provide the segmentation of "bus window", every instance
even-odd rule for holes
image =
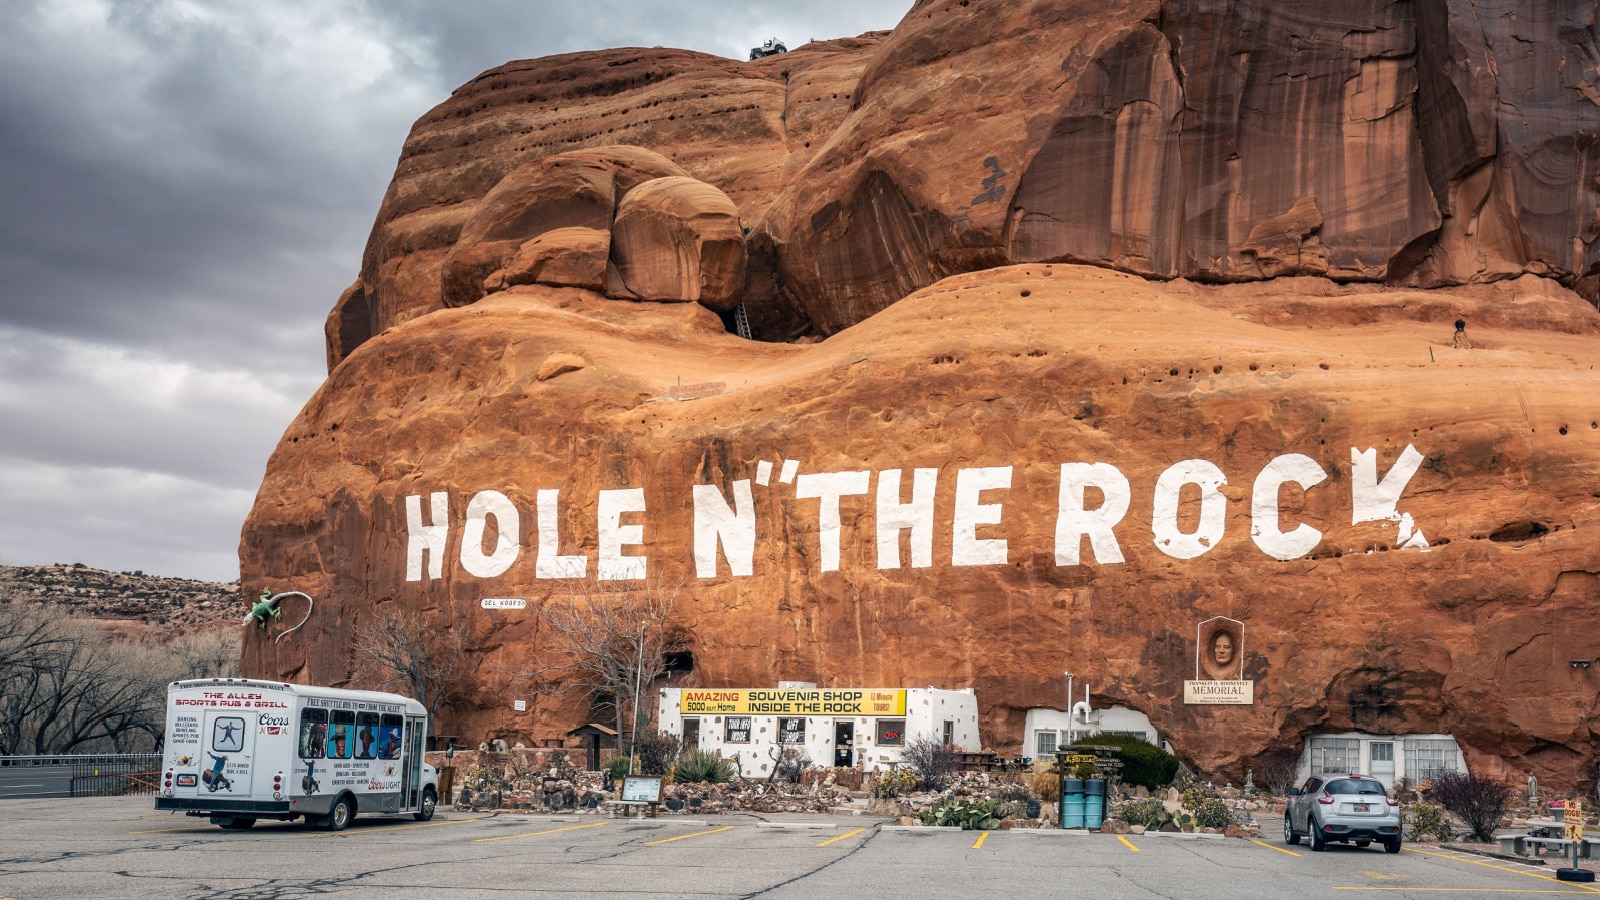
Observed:
[[[331,759],[349,759],[353,757],[354,749],[354,711],[331,711],[327,755]]]
[[[370,712],[358,712],[356,719],[355,758],[368,760],[376,758],[376,751],[379,737],[380,717],[378,713]]]
[[[398,759],[401,754],[401,749],[403,741],[402,716],[394,714],[384,714],[381,718],[380,736],[378,745],[379,757],[386,760]]]
[[[307,708],[301,712],[298,755],[304,759],[318,759],[325,758],[327,742],[327,709]]]

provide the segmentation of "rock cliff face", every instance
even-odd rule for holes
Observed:
[[[1600,316],[1589,302],[1596,269],[1600,103],[1595,3],[1405,2],[939,2],[918,2],[896,29],[744,63],[678,51],[615,50],[508,64],[466,84],[413,128],[355,282],[328,317],[329,377],[277,448],[240,545],[245,593],[296,588],[317,595],[320,630],[246,644],[248,672],[335,684],[350,678],[349,636],[378,607],[417,609],[480,649],[451,730],[559,737],[588,711],[578,696],[533,696],[528,714],[508,711],[540,642],[531,608],[565,593],[549,559],[684,584],[679,605],[700,685],[761,685],[783,680],[977,688],[990,745],[1015,749],[1027,708],[1061,705],[1063,663],[1089,677],[1097,699],[1142,709],[1185,756],[1235,775],[1259,751],[1321,731],[1454,732],[1477,767],[1536,771],[1562,785],[1591,777],[1600,729],[1584,628],[1600,609],[1600,406]],[[1243,622],[1243,674],[1256,682],[1254,706],[1185,706],[1199,621],[1222,614]],[[482,609],[483,598],[526,598],[529,612]],[[740,303],[760,342],[728,334]]]

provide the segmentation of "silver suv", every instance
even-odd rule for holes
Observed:
[[[1387,853],[1398,853],[1401,848],[1401,824],[1398,802],[1388,797],[1381,783],[1370,776],[1348,773],[1313,775],[1301,787],[1291,790],[1284,820],[1284,837],[1288,844],[1299,844],[1302,836],[1309,836],[1312,851],[1322,851],[1329,841],[1352,842],[1358,847],[1366,847],[1375,841],[1380,842]]]

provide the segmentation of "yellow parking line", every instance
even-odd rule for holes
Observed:
[[[464,824],[477,820],[471,819],[461,819],[400,826],[361,829],[353,831],[325,832],[314,833],[306,836],[311,837],[358,836],[376,833],[423,828]]]
[[[1555,878],[1544,875],[1471,859],[1460,856],[1415,849],[1410,847],[1404,847],[1407,852],[1433,856],[1473,864],[1565,885],[1567,884]],[[1561,891],[1569,893],[1600,893],[1600,889],[1573,884],[1574,890]]]
[[[980,835],[973,845],[971,849],[980,849],[986,840],[989,832],[985,831],[980,834]]]
[[[472,842],[489,842],[526,837],[543,835],[562,832],[604,826],[607,822],[600,822],[583,825],[565,827],[535,832],[476,839]]]
[[[1419,892],[1440,892],[1508,894],[1582,894],[1586,891],[1578,890],[1528,889],[1496,889],[1461,887],[1438,887],[1430,888],[1408,887],[1339,886],[1334,886],[1335,890],[1354,891]]]
[[[1251,839],[1251,842],[1292,856],[1298,857],[1302,854],[1259,840]]]
[[[824,847],[853,836],[860,833],[866,829],[859,828],[852,831],[824,841],[815,846]]]
[[[666,843],[729,830],[735,827],[731,825],[719,828],[650,842],[646,842],[646,845],[653,845]]]
[[[1125,837],[1121,835],[1117,835],[1118,840],[1120,841],[1133,852],[1140,852],[1139,848],[1133,844]]]

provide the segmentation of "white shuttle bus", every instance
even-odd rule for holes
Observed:
[[[225,828],[248,829],[259,819],[290,820],[303,817],[307,823],[341,831],[358,814],[394,816],[410,813],[418,820],[432,819],[437,803],[437,771],[423,761],[428,712],[418,701],[395,694],[299,685],[248,679],[202,679],[173,682],[168,688],[163,770],[155,809],[183,811]]]

